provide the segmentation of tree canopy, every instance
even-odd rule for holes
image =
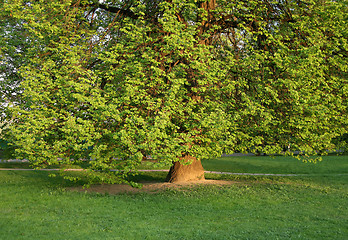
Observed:
[[[19,155],[30,160],[34,165],[42,167],[54,164],[71,164],[88,159],[88,170],[92,179],[107,182],[123,181],[129,173],[133,173],[142,160],[148,156],[159,163],[178,162],[185,163],[233,152],[264,152],[269,154],[282,153],[284,146],[291,144],[291,148],[311,155],[318,151],[335,149],[332,139],[347,133],[347,56],[348,46],[347,1],[309,0],[264,0],[242,1],[220,0],[104,0],[38,0],[2,0],[0,17],[2,90],[7,89],[6,100],[10,107],[8,115],[13,121],[10,127],[9,136]],[[8,94],[10,89],[16,89],[17,94]]]

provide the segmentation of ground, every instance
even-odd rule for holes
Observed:
[[[142,193],[140,192],[154,193],[167,190],[165,189],[185,189],[203,185],[220,185],[218,186],[226,185],[230,185],[235,183],[234,181],[212,180],[201,180],[199,181],[195,181],[175,183],[161,182],[142,182],[143,186],[141,189],[137,188],[134,188],[127,184],[113,184],[93,185],[88,188],[78,187],[72,187],[68,189],[72,191],[87,192],[101,193],[105,194],[106,193],[111,195],[123,193]]]

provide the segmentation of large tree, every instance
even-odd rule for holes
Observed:
[[[330,140],[347,132],[347,15],[347,2],[319,0],[265,0],[247,1],[213,0],[204,1],[192,0],[73,0],[5,1],[1,3],[1,22],[4,48],[0,52],[3,61],[14,61],[11,72],[19,76],[21,93],[20,100],[11,104],[11,116],[15,121],[9,132],[20,156],[27,158],[36,166],[56,164],[73,164],[87,158],[89,164],[87,171],[94,180],[108,182],[124,181],[129,173],[134,173],[140,162],[148,156],[160,163],[173,162],[167,178],[168,182],[204,179],[204,173],[200,160],[225,153],[254,151],[272,154],[283,152],[284,145],[310,155],[318,151],[336,149]],[[15,46],[14,36],[20,40],[21,46]],[[16,59],[7,51],[16,49]],[[20,34],[14,29],[9,29],[10,25],[21,30]]]

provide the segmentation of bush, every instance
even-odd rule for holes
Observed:
[[[333,138],[333,143],[337,146],[339,150],[344,150],[342,151],[347,152],[348,148],[348,134],[346,133],[342,135],[341,136],[334,139]]]
[[[0,139],[0,158],[4,159],[8,159],[12,157],[13,155],[14,157],[14,147],[9,145],[8,141],[4,140],[5,139]]]

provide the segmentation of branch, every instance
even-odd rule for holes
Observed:
[[[124,9],[116,7],[110,6],[103,4],[98,4],[95,6],[109,12],[119,14],[123,16],[129,17],[133,19],[138,19],[138,16],[134,14],[135,13],[128,9]]]

